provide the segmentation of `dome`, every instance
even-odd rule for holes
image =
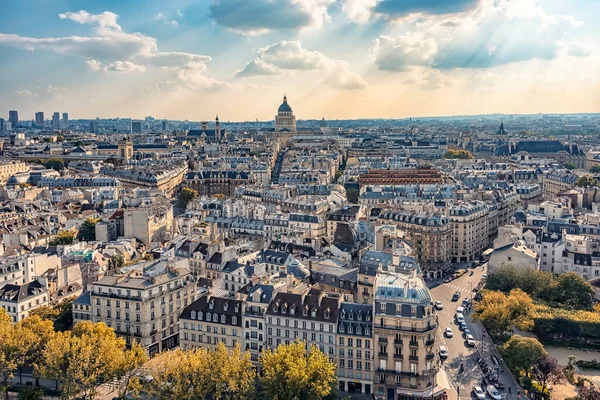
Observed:
[[[280,106],[278,110],[279,113],[286,112],[292,113],[291,112],[293,111],[287,102],[287,98],[285,95],[283,98],[283,102]]]

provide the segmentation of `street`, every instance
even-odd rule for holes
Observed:
[[[505,389],[499,391],[504,399],[517,399],[517,383],[507,369],[497,351],[486,334],[482,344],[482,332],[483,328],[481,324],[472,322],[470,316],[471,312],[464,312],[468,328],[476,341],[476,347],[468,347],[464,335],[455,319],[457,308],[461,305],[463,300],[473,296],[472,288],[477,286],[486,270],[487,264],[474,269],[470,269],[462,276],[447,283],[440,282],[438,286],[432,285],[430,290],[433,301],[442,301],[444,309],[438,312],[440,345],[447,347],[449,355],[442,365],[446,370],[448,376],[456,389],[458,384],[458,393],[450,394],[449,398],[467,399],[476,398],[472,393],[473,385],[480,385],[483,374],[477,362],[477,358],[482,354],[490,367],[494,367],[495,363],[489,357],[494,354],[500,362],[501,371],[499,380],[505,384]],[[446,337],[444,331],[449,326],[453,332],[453,338]],[[459,292],[461,296],[456,302],[451,300],[455,292]],[[459,374],[460,363],[464,364],[464,371]],[[510,386],[513,393],[507,393]],[[481,386],[484,391],[487,387]],[[468,275],[473,270],[473,275]],[[526,398],[521,394],[521,399]]]

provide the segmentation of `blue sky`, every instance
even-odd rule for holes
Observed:
[[[285,91],[298,118],[354,118],[493,113],[560,112],[600,112],[600,90],[599,63],[600,29],[593,19],[600,11],[600,2],[591,0],[179,0],[172,1],[134,0],[3,0],[0,5],[3,22],[0,31],[0,72],[2,87],[0,94],[0,115],[17,108],[22,119],[30,119],[37,110],[49,115],[54,111],[69,112],[72,118],[154,116],[158,118],[204,120],[219,114],[223,120],[272,119]]]

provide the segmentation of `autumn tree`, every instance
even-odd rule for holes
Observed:
[[[52,320],[44,319],[37,315],[31,315],[17,323],[14,329],[16,334],[24,345],[22,348],[23,356],[20,360],[20,364],[18,368],[20,382],[22,385],[22,371],[24,367],[32,367],[36,365],[40,365],[44,362],[43,353],[47,345],[55,334]]]
[[[580,400],[596,400],[600,399],[600,390],[598,387],[594,386],[582,386],[579,390],[577,395],[577,399]]]
[[[9,391],[15,370],[22,364],[25,357],[21,347],[24,343],[19,338],[15,331],[12,320],[6,313],[4,309],[0,308],[0,388],[5,395],[6,400],[9,400]]]
[[[542,344],[536,339],[532,337],[525,337],[518,335],[514,335],[503,345],[502,352],[511,367],[517,371],[524,371],[527,377],[528,376],[534,364],[538,362],[543,357],[547,355]]]
[[[210,396],[215,399],[234,400],[251,399],[254,393],[256,372],[251,362],[249,352],[242,352],[239,345],[229,352],[223,343],[219,343],[216,349],[199,348],[187,351],[177,350],[163,353],[152,359],[146,366],[152,378],[147,387],[147,391],[158,399],[179,399],[183,400],[202,399]]]
[[[137,342],[133,343],[130,350],[126,349],[125,340],[116,336],[114,330],[101,323],[94,324],[88,320],[77,324],[71,332],[58,332],[49,340],[43,352],[43,363],[36,366],[36,372],[42,377],[58,381],[64,399],[73,399],[78,396],[87,399],[94,399],[97,389],[101,385],[123,377],[133,365],[140,365],[145,359],[145,353]]]
[[[183,188],[179,194],[179,203],[183,206],[185,207],[191,201],[198,197],[198,193],[195,189],[191,188]]]
[[[542,393],[544,393],[548,385],[551,384],[555,385],[560,384],[565,380],[565,374],[563,369],[555,358],[548,355],[544,355],[534,363],[531,371],[532,375],[542,386]]]
[[[575,182],[575,186],[587,188],[591,186],[598,186],[598,181],[594,178],[590,176],[579,176]]]
[[[75,234],[71,231],[60,231],[54,239],[50,240],[49,244],[53,246],[60,245],[70,245],[74,243],[75,238]]]
[[[336,379],[335,372],[335,364],[328,359],[327,355],[323,354],[316,346],[312,345],[307,353],[305,342],[297,340],[289,345],[281,345],[273,350],[267,349],[262,356],[263,376],[259,379],[267,398],[274,400],[288,400],[321,399],[329,394]]]
[[[450,149],[444,154],[443,158],[446,159],[474,159],[474,156],[467,150],[462,149],[454,150]]]
[[[490,332],[498,334],[507,331],[512,325],[522,330],[529,330],[533,328],[533,321],[532,317],[534,310],[534,304],[532,298],[520,289],[512,289],[508,296],[499,291],[487,291],[483,294],[483,298],[475,304],[475,312],[473,315],[473,319],[482,323]]]
[[[120,399],[124,399],[126,394],[129,389],[136,388],[139,383],[138,379],[135,375],[136,372],[148,359],[145,349],[139,345],[131,346],[130,350],[125,351],[123,358],[122,358],[118,376],[119,381],[118,392],[118,396]]]

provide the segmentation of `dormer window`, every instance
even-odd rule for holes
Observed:
[[[232,319],[232,324],[235,325],[237,324],[237,317],[233,316]]]
[[[196,311],[191,311],[191,319],[196,319]]]
[[[214,305],[214,301],[210,301],[212,302],[209,302],[209,309],[213,309]]]
[[[365,333],[366,335],[370,335],[370,328],[368,327],[365,328]]]
[[[356,333],[360,335],[361,333],[362,335],[362,330],[361,326],[357,326],[356,331]]]
[[[303,310],[303,316],[307,316],[308,314],[308,310],[309,309],[305,308]]]
[[[341,315],[341,319],[345,319],[345,312],[346,311],[342,310]]]
[[[226,323],[226,317],[225,315],[221,315],[221,323]]]
[[[349,317],[350,320],[353,320],[354,318],[353,312],[350,312]]]
[[[208,313],[207,314],[206,320],[209,322],[211,322],[211,318],[212,316],[210,312]]]
[[[202,312],[198,312],[197,320],[198,318],[198,320],[202,320],[203,316],[203,313]]]
[[[239,306],[237,303],[234,308],[234,312],[236,312],[236,314],[239,310]]]
[[[273,307],[273,312],[278,312],[278,308],[277,304],[274,304]]]
[[[312,311],[311,309],[311,316],[312,318],[316,318],[317,311],[315,310],[317,309],[313,309]]]
[[[357,320],[360,321],[362,320],[362,313],[359,311],[357,315]]]
[[[295,315],[295,308],[297,307],[293,306],[291,307],[290,308],[290,315]]]
[[[285,304],[281,307],[281,312],[285,314],[287,310],[287,308]]]
[[[348,333],[351,334],[353,333],[353,326],[351,325],[349,325],[348,329]]]
[[[223,310],[226,311],[228,310],[228,304],[226,301],[223,306]]]
[[[344,333],[344,325],[342,324],[340,324],[339,328],[339,332],[342,333]]]
[[[324,317],[325,319],[329,319],[330,315],[330,313],[329,309],[328,309],[324,311]]]
[[[367,314],[365,319],[367,320],[365,321],[370,321],[371,319],[371,318],[370,314]]]

